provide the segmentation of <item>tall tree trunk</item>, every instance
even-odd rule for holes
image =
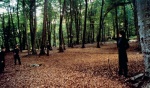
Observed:
[[[19,33],[19,37],[20,49],[21,53],[22,51],[22,44],[21,31],[20,26],[19,13],[18,11],[19,7],[19,0],[17,0],[17,22]]]
[[[96,42],[95,41],[95,30],[94,23],[96,22],[93,21],[91,26],[93,27],[91,27],[93,31],[92,32],[92,43]]]
[[[83,30],[82,29],[82,2],[80,1],[79,9],[80,7],[79,14],[79,31]],[[80,38],[78,38],[82,40],[83,35],[82,37],[83,33],[82,32],[78,32],[80,33]],[[80,43],[80,42],[79,41],[79,43]]]
[[[54,37],[53,42],[53,46],[57,47],[56,46],[56,32],[55,27],[56,29],[56,23],[55,23],[53,28],[54,32],[53,37],[54,35],[53,39]]]
[[[88,5],[87,0],[85,0],[85,4],[86,2],[85,7],[85,11],[84,24],[83,36],[82,43],[82,48],[85,48],[85,41],[86,29],[86,25],[87,15],[87,11]]]
[[[115,25],[116,23],[115,27],[116,26],[117,38],[119,37],[118,32],[119,34],[118,22],[118,14],[117,7],[115,7]]]
[[[49,50],[52,50],[51,39],[51,35],[52,31],[51,33],[52,28],[52,24],[49,20],[48,25],[47,31],[48,33],[48,38],[49,46]]]
[[[70,39],[70,45],[68,46],[73,47],[72,41],[73,37],[72,30],[73,16],[72,10],[73,8],[72,4],[72,0],[70,0],[70,18],[71,20],[69,25],[70,33],[69,35]]]
[[[90,25],[91,35],[91,42],[94,43],[94,35],[95,37],[94,32],[94,19],[93,19],[95,12],[93,11],[93,7],[91,5],[91,7],[90,10],[91,8],[90,14],[90,18],[89,16],[90,21]]]
[[[79,44],[79,32],[80,34],[79,29],[79,12],[77,10],[75,13],[75,21],[76,33],[76,44]]]
[[[134,24],[136,32],[138,43],[138,50],[141,51],[141,49],[140,38],[138,26],[138,22],[137,9],[137,5],[136,0],[133,0],[133,4],[134,8],[133,10],[134,14]]]
[[[105,36],[104,24],[102,23],[103,24],[102,27],[102,42],[106,41],[105,40],[104,38]]]
[[[53,23],[50,24],[51,26],[49,33],[50,33],[49,37],[50,49],[51,51],[52,49],[52,41],[51,43],[52,39],[52,36],[51,38],[52,32],[52,27],[53,29],[52,24]]]
[[[5,36],[5,18],[4,18],[4,12],[2,17],[2,29],[3,29],[3,44],[5,45],[6,36]],[[5,46],[6,47],[6,46]]]
[[[63,37],[62,39],[63,35],[62,28],[62,23],[65,9],[65,4],[66,6],[65,2],[66,4],[66,0],[64,0],[62,11],[60,14],[60,18],[59,31],[59,52],[64,52],[63,47]]]
[[[100,14],[99,26],[99,30],[97,36],[97,48],[100,48],[100,41],[101,37],[100,39],[101,35],[101,31],[103,22],[102,23],[103,17],[103,10],[104,4],[104,0],[102,0],[102,4]]]
[[[13,40],[11,40],[11,44],[13,47],[14,49],[15,45],[16,44],[17,44],[15,33],[15,27],[13,17],[11,11],[10,13],[10,17],[12,26],[10,25],[9,24],[10,28],[11,29],[12,29],[12,33],[13,31],[14,35],[11,35],[11,36]],[[10,31],[11,33],[11,30],[9,30]]]
[[[8,12],[8,24],[5,30],[5,36],[4,34],[5,38],[5,42],[6,52],[9,52],[10,50],[10,35],[11,23],[11,15],[9,14],[11,14],[9,10]],[[9,6],[9,8],[10,8],[10,7]]]
[[[103,26],[102,31],[103,29],[102,35],[103,41],[105,44],[106,39],[105,41],[106,37],[106,31],[104,25],[106,24],[103,24],[102,28]]]
[[[70,40],[69,33],[69,18],[67,12],[66,14],[66,27],[67,35],[67,39],[68,47],[70,47],[70,43],[69,38]]]
[[[150,17],[150,11],[149,13],[150,9],[150,0],[137,0],[137,6],[138,22],[139,27],[140,39],[142,41],[140,41],[142,49],[142,52],[144,56],[144,60],[145,68],[146,76],[150,77],[150,19],[149,21]]]
[[[37,54],[35,45],[36,35],[36,0],[30,0],[30,28],[31,40],[32,50],[32,54]]]
[[[116,30],[115,23],[115,19],[113,17],[113,33],[114,31],[113,38],[117,37],[116,36]]]
[[[123,7],[124,13],[124,29],[127,35],[127,38],[129,38],[129,37],[128,24],[127,16],[125,15],[127,15],[126,12],[126,6],[125,3]],[[124,0],[124,4],[125,2],[125,0]]]
[[[46,38],[47,24],[47,18],[48,20],[47,15],[47,8],[48,0],[45,0],[44,3],[44,13],[43,17],[44,15],[43,20],[43,28],[42,37],[42,41],[41,46],[40,55],[42,55],[46,54],[45,51],[44,47],[46,46]]]
[[[49,50],[52,50],[51,43],[51,31],[52,25],[51,24],[50,19],[49,17],[47,24],[47,31],[48,35],[47,48],[47,56],[49,56]]]
[[[27,15],[25,7],[25,0],[23,0],[22,3],[23,11],[24,23],[23,22],[24,26],[24,33],[25,31],[24,37],[25,45],[27,46],[28,54],[29,56],[30,52],[30,48],[29,45],[30,47],[29,43],[27,35],[28,35],[27,32],[27,27],[28,29],[27,24]]]

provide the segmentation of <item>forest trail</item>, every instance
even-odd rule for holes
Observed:
[[[120,77],[117,75],[118,63],[118,54],[117,50],[116,45],[115,43],[107,43],[103,45],[102,44],[101,48],[95,48],[96,44],[90,44],[84,45],[87,47],[85,48],[79,48],[82,46],[75,46],[75,48],[67,48],[67,50],[63,53],[58,53],[58,50],[56,50],[50,51],[50,55],[48,56],[31,56],[25,57],[23,56],[27,53],[21,53],[21,57],[22,65],[15,65],[14,66],[12,53],[9,53],[6,57],[6,65],[5,72],[1,74],[0,75],[0,88],[129,88],[128,84],[124,82],[125,78],[124,77]],[[128,58],[129,76],[133,76],[144,71],[143,59],[142,54],[138,53],[135,49],[136,49],[136,44],[137,43],[134,42],[130,43],[130,48],[127,52],[128,54]],[[33,64],[39,64],[42,66],[36,66]]]

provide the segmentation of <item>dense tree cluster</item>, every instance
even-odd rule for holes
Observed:
[[[100,47],[100,42],[104,42],[110,38],[115,37],[117,37],[116,33],[117,34],[119,30],[125,30],[128,38],[134,36],[136,36],[137,26],[135,26],[136,20],[137,22],[137,17],[134,16],[136,12],[136,10],[135,12],[136,6],[134,0],[132,2],[129,0],[100,0],[102,1],[96,0],[49,0],[13,0],[14,2],[10,0],[2,0],[4,1],[0,4],[0,8],[7,10],[2,13],[1,14],[1,20],[0,24],[1,28],[1,45],[5,45],[8,52],[17,42],[20,46],[21,50],[28,49],[28,51],[31,47],[32,54],[36,54],[36,49],[42,48],[41,49],[41,53],[45,54],[44,49],[48,43],[49,44],[51,49],[52,46],[59,46],[60,52],[62,52],[66,45],[69,47],[73,47],[74,44],[82,44],[83,49],[85,47],[84,44],[89,43],[97,42],[97,47]]]

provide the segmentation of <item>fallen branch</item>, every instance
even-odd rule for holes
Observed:
[[[133,81],[139,78],[144,76],[144,74],[142,73],[139,74],[130,78],[132,81]]]

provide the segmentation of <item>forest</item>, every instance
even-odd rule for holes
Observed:
[[[30,1],[22,0],[4,0],[4,2],[2,2],[0,6],[3,12],[1,12],[1,25],[0,23],[1,29],[1,45],[5,45],[8,52],[15,44],[19,44],[21,50],[30,49],[32,49],[32,54],[36,54],[36,49],[39,49],[41,45],[46,46],[48,42],[50,45],[50,47],[55,46],[59,46],[60,52],[64,51],[63,50],[63,46],[73,47],[74,44],[79,45],[77,44],[82,44],[82,48],[85,48],[84,44],[97,42],[97,46],[94,46],[99,48],[100,46],[100,42],[104,42],[112,38],[113,37],[117,37],[117,33],[121,30],[125,30],[128,38],[136,38],[138,35],[137,30],[138,32],[137,25],[136,6],[133,4],[135,3],[130,0],[118,0],[114,1],[110,0],[69,0],[34,0]]]
[[[16,44],[20,46],[19,47],[24,64],[22,67],[15,67],[15,73],[16,75],[20,68],[23,73],[22,69],[26,67],[27,63],[31,61],[24,58],[32,58],[31,62],[36,62],[37,55],[51,55],[48,57],[43,56],[44,60],[38,60],[37,63],[48,64],[47,62],[51,63],[45,58],[51,58],[54,66],[59,63],[68,63],[68,68],[66,67],[67,71],[71,69],[80,69],[79,67],[77,68],[71,67],[82,62],[75,62],[66,62],[63,60],[61,61],[59,56],[55,52],[64,52],[59,54],[64,58],[71,58],[69,55],[71,54],[76,57],[75,53],[79,54],[79,56],[85,53],[93,58],[97,58],[97,56],[93,56],[89,52],[95,53],[100,55],[99,58],[104,57],[98,52],[104,50],[104,53],[108,53],[104,58],[109,56],[113,51],[117,55],[117,48],[114,49],[114,42],[113,38],[118,38],[119,31],[123,30],[126,34],[126,38],[130,41],[131,49],[128,50],[130,54],[129,55],[141,52],[141,53],[137,55],[139,61],[138,65],[142,65],[140,69],[129,75],[132,76],[138,73],[143,73],[143,69],[146,76],[150,77],[150,45],[149,43],[150,39],[149,35],[150,31],[150,14],[149,10],[150,6],[150,0],[0,0],[0,45],[6,47],[6,52],[10,52],[15,48]],[[91,72],[85,71],[90,74],[94,67],[90,70],[86,66],[87,62],[80,65],[83,67]],[[51,86],[64,87],[70,87],[68,86],[64,86],[59,82],[62,85],[53,85]],[[117,64],[117,58],[115,54],[115,58],[112,62],[116,61],[115,64]],[[91,60],[87,63],[97,61],[95,59]],[[114,88],[109,85],[104,88]],[[91,86],[89,85],[86,87],[96,87],[91,84]],[[126,87],[128,86],[122,86],[118,86],[118,88]],[[83,85],[79,87],[85,87],[84,82]],[[137,42],[132,43],[133,39]],[[24,57],[23,55],[26,55],[30,57]],[[67,76],[70,74],[63,73]],[[84,52],[80,52],[79,48]],[[65,64],[61,66],[65,68]],[[25,70],[29,70],[28,66]],[[29,84],[25,80],[24,83]],[[30,85],[30,87],[36,87],[31,85]],[[133,70],[134,65],[131,69]],[[134,55],[132,56],[136,59]],[[13,58],[12,56],[8,58]],[[112,68],[115,70],[117,68]],[[93,52],[91,49],[92,46]],[[78,87],[77,84],[75,87]],[[44,86],[41,88],[45,88]],[[100,74],[101,77],[101,71]],[[95,65],[90,65],[91,66]]]

